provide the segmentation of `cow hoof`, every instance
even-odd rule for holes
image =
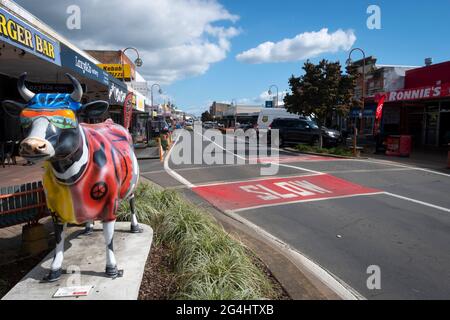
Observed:
[[[110,278],[114,279],[118,277],[122,277],[123,273],[123,270],[118,270],[117,266],[112,267],[108,266],[107,265],[105,272],[106,276],[109,278]]]
[[[56,270],[51,270],[49,273],[43,280],[47,282],[54,282],[59,280],[61,276],[62,272],[62,270],[60,269]]]
[[[131,225],[131,233],[143,233],[143,228],[139,226],[139,224],[137,225]]]

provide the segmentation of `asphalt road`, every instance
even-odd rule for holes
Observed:
[[[279,150],[280,165],[272,164],[275,158],[263,157],[261,163],[245,164],[253,155],[254,147],[239,156],[234,156],[235,150],[225,151],[206,139],[203,143],[183,143],[180,138],[165,166],[158,161],[141,161],[141,171],[143,176],[162,186],[192,190],[221,210],[236,213],[282,240],[345,282],[367,299],[450,299],[450,176],[446,173],[392,162],[373,159],[361,160],[347,160],[301,155]],[[185,164],[174,163],[175,155],[182,156],[190,152],[191,161],[208,146],[216,148],[214,155],[223,161],[233,159],[233,163],[225,164]],[[368,289],[368,266],[379,266],[381,289]],[[273,165],[278,169],[275,176],[261,176],[261,169]]]

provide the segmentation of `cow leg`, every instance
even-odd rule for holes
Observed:
[[[115,221],[111,221],[109,222],[103,222],[103,230],[105,239],[106,249],[106,274],[108,277],[115,278],[118,276],[118,272],[117,265],[114,253],[113,242],[114,231]]]
[[[131,233],[142,233],[143,231],[143,230],[139,225],[136,215],[135,202],[135,197],[133,194],[130,199],[131,218]]]
[[[90,220],[85,223],[85,229],[83,233],[84,235],[88,235],[92,234],[94,229],[93,230],[94,226],[94,221],[92,220]]]
[[[54,226],[55,230],[56,246],[54,258],[52,263],[50,272],[44,279],[45,281],[52,282],[56,281],[60,278],[62,273],[61,269],[64,256],[64,230],[65,224],[62,224],[55,221]]]

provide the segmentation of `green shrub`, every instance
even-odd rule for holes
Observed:
[[[303,144],[296,145],[296,149],[301,152],[308,152],[313,153],[328,154],[342,156],[350,157],[354,155],[353,154],[352,151],[342,146],[340,146],[332,148],[321,148],[314,146],[307,145]]]
[[[178,293],[172,298],[181,299],[235,300],[250,299],[276,298],[270,282],[264,274],[252,261],[247,253],[244,245],[228,235],[223,228],[213,221],[210,215],[184,199],[177,191],[159,190],[147,183],[141,183],[136,192],[136,204],[137,216],[140,222],[151,225],[155,233],[155,243],[167,245],[172,251],[172,260],[178,279]],[[129,209],[128,204],[124,203],[120,206],[118,220],[129,220]]]

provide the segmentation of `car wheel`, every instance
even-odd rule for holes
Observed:
[[[317,147],[319,144],[320,137],[318,136],[314,136],[311,141],[310,144],[312,146]]]
[[[279,146],[280,148],[284,146],[285,145],[285,141],[284,141],[283,137],[280,136],[279,139]]]

